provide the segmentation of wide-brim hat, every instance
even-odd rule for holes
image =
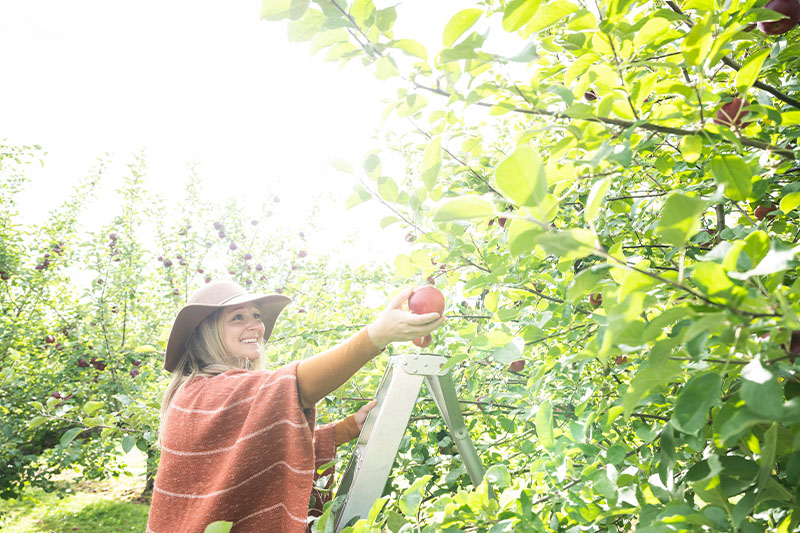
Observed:
[[[263,295],[249,293],[238,284],[228,281],[216,281],[208,284],[193,293],[186,304],[178,313],[173,324],[167,344],[164,366],[170,373],[174,370],[183,352],[184,344],[194,329],[206,318],[220,308],[251,303],[255,304],[259,308],[262,321],[265,327],[264,340],[268,339],[274,327],[277,317],[286,305],[291,302],[291,298],[278,294]]]

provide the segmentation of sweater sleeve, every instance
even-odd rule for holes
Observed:
[[[343,384],[357,371],[371,359],[382,352],[371,340],[366,327],[349,339],[334,347],[310,358],[300,362],[297,368],[297,384],[301,402],[304,406],[310,406]]]

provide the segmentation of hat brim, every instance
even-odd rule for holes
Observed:
[[[181,309],[175,319],[168,339],[164,364],[165,370],[173,372],[182,355],[185,342],[194,329],[206,318],[217,310],[222,308],[251,303],[255,304],[260,310],[262,321],[265,327],[264,337],[265,341],[269,338],[280,313],[292,300],[286,296],[277,294],[269,295],[259,295],[246,294],[236,296],[220,304],[188,304]]]

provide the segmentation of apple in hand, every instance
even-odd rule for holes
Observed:
[[[418,314],[436,313],[443,314],[445,303],[443,294],[436,288],[432,286],[425,286],[414,291],[408,299],[408,308],[411,313]],[[428,335],[412,340],[415,345],[423,348],[429,346],[432,340],[432,335]]]
[[[770,0],[763,8],[770,9],[788,17],[779,20],[771,21],[761,21],[757,23],[759,29],[764,33],[768,35],[780,35],[789,31],[800,22],[800,2],[797,0]]]

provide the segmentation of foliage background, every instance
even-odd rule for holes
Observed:
[[[159,366],[165,323],[204,276],[229,276],[260,290],[284,289],[296,302],[277,327],[269,359],[277,364],[325,348],[367,322],[376,310],[361,305],[369,292],[409,283],[434,283],[447,294],[449,324],[436,334],[432,351],[450,357],[471,434],[488,469],[485,483],[472,487],[430,402],[421,401],[383,498],[354,530],[579,531],[794,531],[800,524],[797,502],[800,479],[800,385],[795,357],[800,351],[796,254],[800,197],[797,139],[800,129],[797,28],[782,36],[768,36],[746,25],[770,17],[762,2],[521,0],[480,2],[452,14],[435,54],[410,36],[393,35],[396,9],[367,0],[267,1],[261,15],[268,20],[289,19],[288,36],[342,64],[357,59],[398,91],[385,112],[393,127],[357,167],[343,160],[333,164],[360,180],[348,205],[375,200],[388,209],[382,224],[407,226],[414,250],[397,256],[391,270],[335,267],[323,257],[299,257],[303,239],[298,232],[263,232],[267,206],[256,216],[200,202],[190,179],[185,200],[169,217],[141,210],[143,161],[136,158],[120,194],[120,215],[106,227],[84,235],[75,228],[83,198],[92,191],[93,176],[40,228],[14,225],[13,198],[23,183],[24,166],[37,158],[36,148],[3,147],[3,272],[3,399],[3,488],[12,496],[26,483],[47,485],[50,474],[78,465],[87,477],[113,474],[116,445],[149,451],[151,474],[158,458],[154,452],[155,400],[164,383]],[[324,417],[334,418],[355,408],[376,386],[386,360],[379,358],[347,386],[319,405]],[[715,119],[720,108],[735,97],[749,101],[742,119],[726,126]],[[93,273],[87,289],[75,290],[68,265]],[[91,353],[106,364],[105,369],[78,366]],[[144,250],[142,230],[158,237],[156,249]],[[316,530],[330,530],[331,504]],[[141,360],[139,376],[128,380],[134,360]]]

